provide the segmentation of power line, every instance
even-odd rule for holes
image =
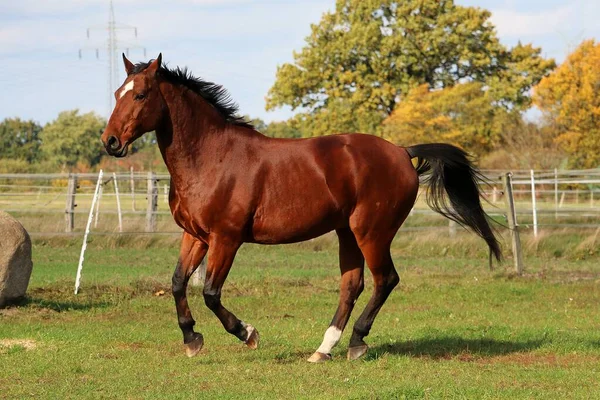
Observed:
[[[120,81],[119,75],[120,67],[118,52],[123,51],[129,57],[129,51],[135,49],[142,50],[145,58],[146,56],[146,48],[136,43],[129,43],[118,39],[117,34],[118,30],[131,32],[137,41],[137,27],[121,24],[116,22],[114,12],[113,1],[109,0],[109,17],[107,25],[87,27],[87,39],[90,39],[92,31],[107,31],[108,35],[105,48],[108,58],[107,95],[107,115],[110,115],[114,105],[114,100],[113,93],[119,85]],[[96,59],[100,59],[101,48],[94,46],[89,46],[84,49],[94,50]],[[84,48],[79,48],[79,58],[82,59]]]

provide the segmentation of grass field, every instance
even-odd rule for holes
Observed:
[[[534,240],[525,238],[527,275],[518,278],[511,273],[510,260],[491,273],[487,268],[487,255],[483,244],[464,233],[451,240],[428,234],[417,239],[415,234],[400,235],[392,250],[402,281],[383,308],[367,340],[371,347],[365,358],[351,363],[345,359],[349,331],[344,335],[330,362],[313,366],[305,361],[319,344],[338,303],[337,246],[331,236],[297,245],[271,247],[243,246],[224,289],[223,304],[261,331],[261,347],[253,352],[224,331],[217,319],[205,308],[199,289],[192,290],[190,304],[206,346],[198,356],[189,360],[184,355],[169,284],[178,251],[175,238],[95,238],[89,246],[83,275],[82,294],[72,294],[80,241],[71,239],[36,239],[34,247],[34,270],[26,304],[0,311],[0,399],[43,398],[187,399],[192,398],[371,398],[376,399],[495,398],[600,398],[600,268],[597,237],[555,232]],[[350,325],[367,302],[371,288],[369,278]]]

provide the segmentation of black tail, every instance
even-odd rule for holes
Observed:
[[[416,169],[419,176],[427,174],[426,182],[428,185],[426,202],[433,210],[458,223],[471,229],[485,240],[496,259],[501,260],[502,256],[499,244],[488,221],[488,217],[482,209],[477,179],[484,179],[472,164],[467,153],[457,147],[447,144],[437,143],[439,144],[426,144],[411,146],[406,149],[411,158],[419,158]]]

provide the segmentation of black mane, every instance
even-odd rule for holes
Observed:
[[[171,69],[162,64],[158,70],[158,73],[160,77],[170,83],[182,85],[199,95],[216,109],[223,117],[227,122],[239,126],[254,128],[245,118],[238,115],[238,106],[231,98],[229,94],[223,86],[194,77],[187,67]],[[147,68],[153,60],[148,62],[135,64],[132,74],[136,74],[141,72]]]

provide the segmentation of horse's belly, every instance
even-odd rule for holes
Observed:
[[[254,220],[251,241],[256,243],[271,244],[293,243],[310,239],[347,225],[347,219],[334,204],[323,202],[307,202],[293,206],[285,206],[275,207],[257,214]]]

